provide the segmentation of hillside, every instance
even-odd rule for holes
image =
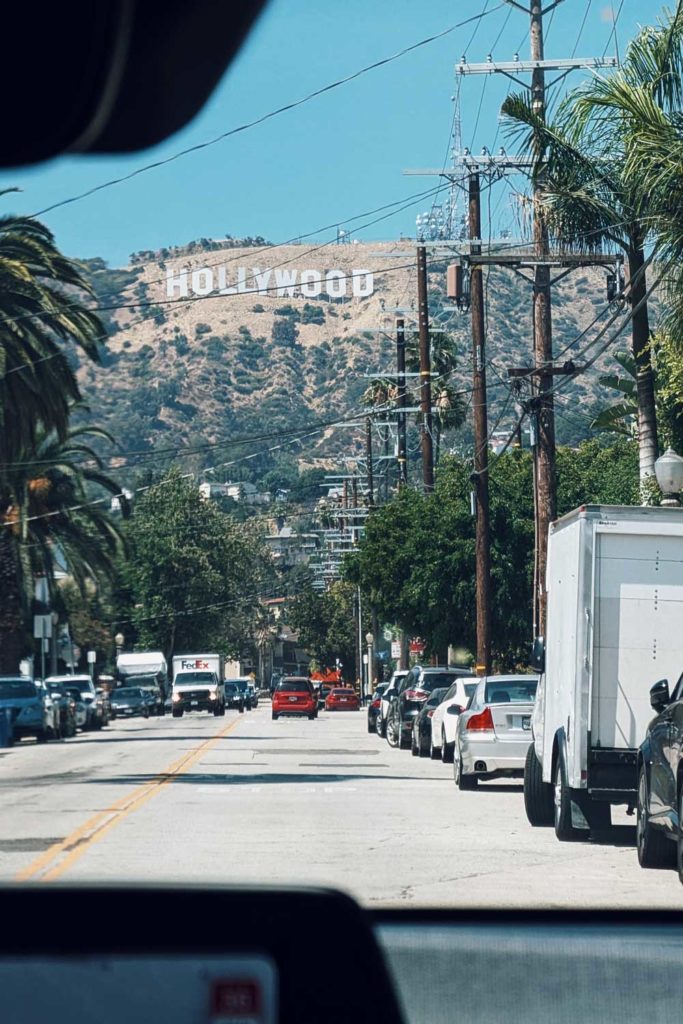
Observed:
[[[247,245],[202,241],[179,251],[138,254],[127,269],[109,269],[99,260],[87,265],[101,305],[133,307],[106,312],[110,336],[101,368],[81,364],[78,374],[94,419],[114,434],[122,452],[167,452],[188,446],[218,445],[189,457],[183,452],[182,467],[199,471],[283,443],[284,432],[314,427],[357,410],[370,373],[394,370],[394,339],[379,332],[394,325],[394,307],[404,308],[407,327],[415,304],[415,276],[411,243],[268,246],[259,239]],[[495,269],[488,276],[488,349],[492,428],[501,412],[500,430],[516,418],[507,387],[507,367],[529,364],[531,357],[531,287],[512,272]],[[563,280],[554,290],[554,350],[559,351],[589,325],[605,301],[605,277],[600,271],[578,270]],[[252,464],[262,472],[284,453],[306,465],[332,465],[336,455],[361,450],[362,438],[349,429],[321,430]],[[443,312],[446,260],[430,267],[430,314],[446,324],[462,352],[456,377],[467,389],[470,373],[470,315]],[[588,430],[588,408],[595,400],[598,369],[574,382],[558,404],[558,432],[571,441]],[[137,481],[143,465],[162,469],[170,459],[136,456],[120,461]],[[449,444],[467,444],[469,428],[447,438]],[[253,437],[264,440],[235,448],[235,439]]]

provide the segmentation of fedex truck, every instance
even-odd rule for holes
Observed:
[[[527,817],[533,825],[554,825],[558,840],[587,840],[590,829],[610,825],[610,805],[636,806],[637,753],[653,714],[648,696],[651,685],[661,678],[678,678],[683,668],[683,509],[585,505],[551,524],[548,544],[546,637],[537,639],[532,664],[541,674],[532,721],[533,740],[525,767],[524,792]]]
[[[207,711],[217,716],[225,714],[225,702],[223,678],[220,654],[190,654],[174,656],[172,661],[173,681],[171,702],[173,717],[182,717],[185,711]]]

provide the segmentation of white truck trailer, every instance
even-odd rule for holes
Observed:
[[[537,640],[532,664],[541,673],[532,723],[533,740],[525,768],[524,790],[526,813],[532,825],[554,825],[557,838],[564,841],[587,839],[590,829],[610,825],[610,805],[636,806],[637,751],[652,715],[649,687],[660,678],[678,679],[683,669],[683,509],[586,505],[559,519],[550,527],[547,569],[548,594],[546,636]]]

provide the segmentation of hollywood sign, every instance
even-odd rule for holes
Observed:
[[[355,269],[348,273],[335,269],[325,271],[309,270],[236,267],[229,277],[226,266],[204,267],[192,271],[184,270],[176,272],[169,268],[167,272],[167,298],[210,295],[214,293],[223,295],[252,294],[314,298],[325,294],[333,298],[346,297],[350,294],[359,298],[368,297],[374,293],[374,282],[373,273],[364,269]]]

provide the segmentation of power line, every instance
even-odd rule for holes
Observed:
[[[495,7],[463,20],[439,32],[406,47],[392,55],[374,62],[343,78],[337,80],[311,92],[298,100],[287,103],[257,118],[224,132],[204,142],[183,149],[169,156],[143,166],[125,175],[111,179],[75,195],[52,204],[38,211],[34,216],[42,216],[54,210],[82,200],[111,187],[121,184],[151,170],[160,168],[186,156],[203,150],[285,113],[298,108],[316,98],[334,90],[359,78],[371,71],[387,65],[416,50],[448,36],[458,29],[481,20],[503,6],[502,2]]]

